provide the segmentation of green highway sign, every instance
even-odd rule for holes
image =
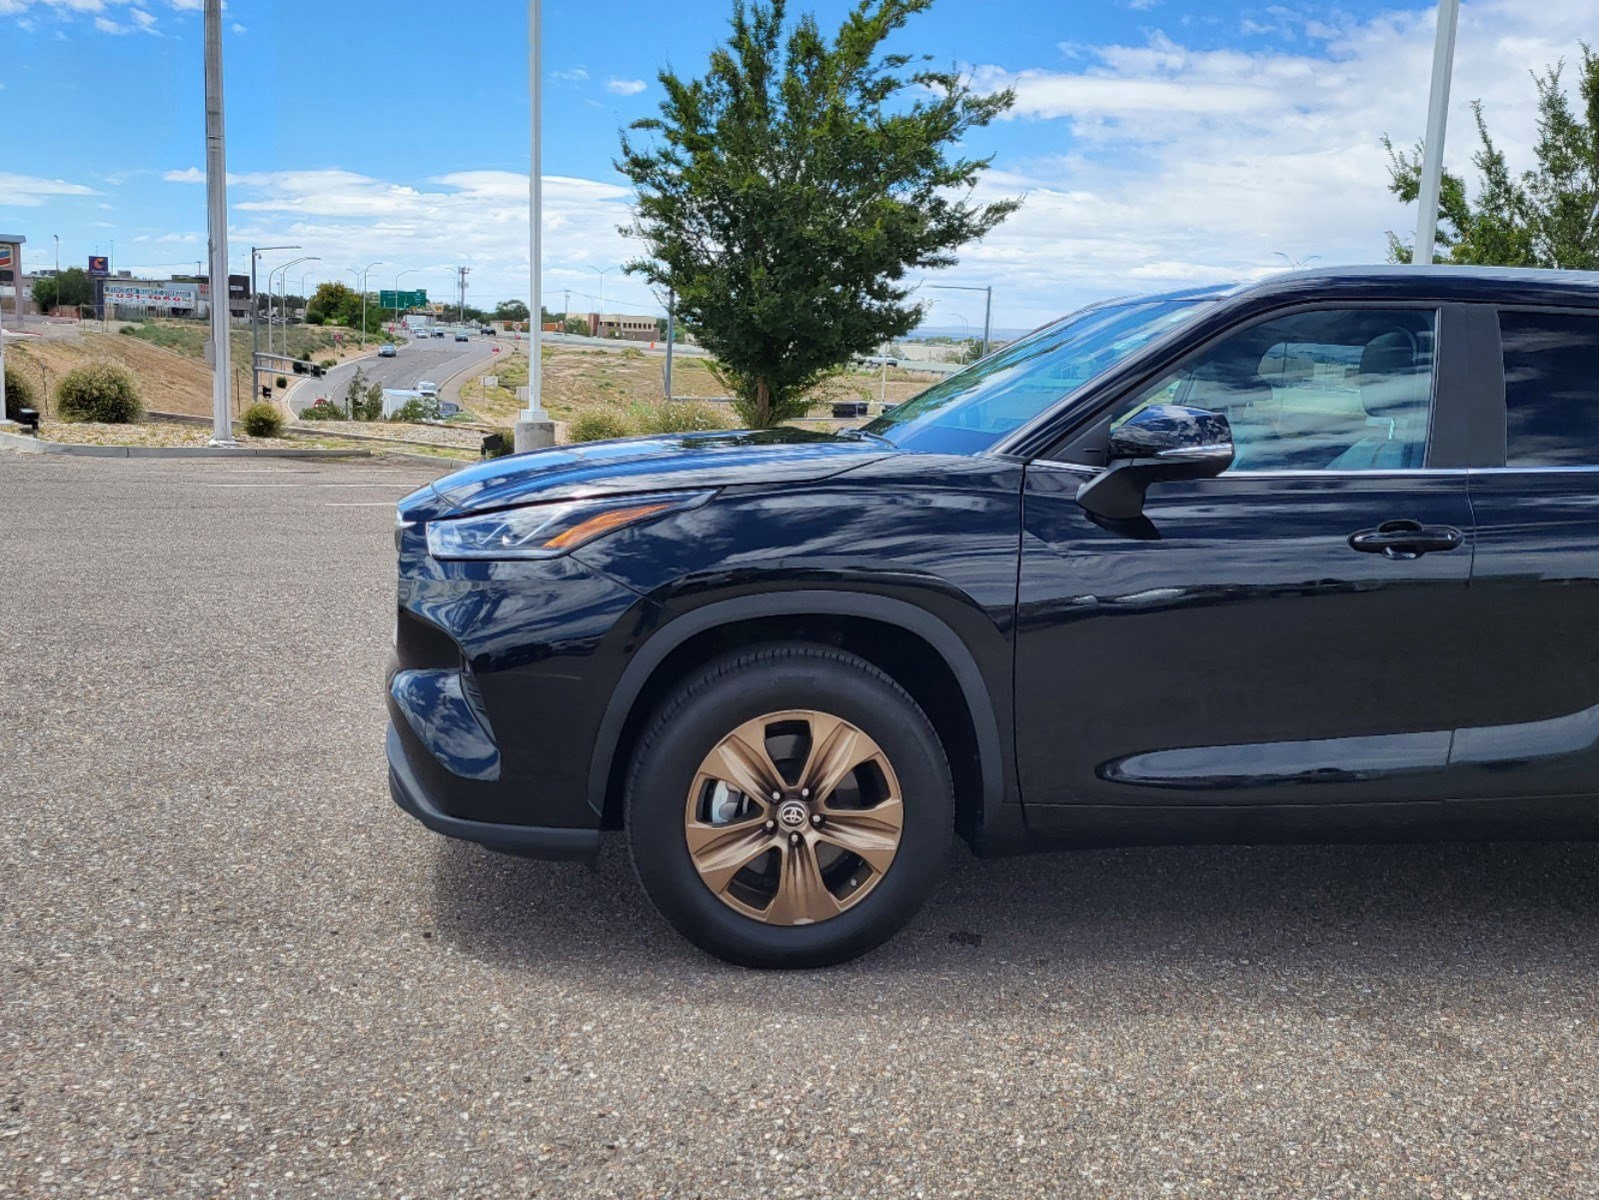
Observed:
[[[404,309],[424,307],[428,304],[427,294],[425,290],[406,291],[380,290],[379,303],[381,307],[396,309]]]

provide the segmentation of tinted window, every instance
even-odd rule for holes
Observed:
[[[1207,301],[1166,299],[1103,305],[1088,309],[1043,328],[901,404],[866,427],[868,431],[909,449],[940,453],[978,453],[1062,401],[1076,389],[1195,314]]]
[[[1505,365],[1507,416],[1507,465],[1519,466],[1599,465],[1599,316],[1505,312],[1500,315]]]
[[[1435,312],[1428,310],[1349,309],[1308,312],[1259,324],[1223,340],[1189,360],[1118,413],[1112,426],[1149,404],[1175,404],[1221,412],[1230,421],[1236,454],[1233,470],[1306,469],[1364,470],[1417,468],[1424,464],[1432,391]]]

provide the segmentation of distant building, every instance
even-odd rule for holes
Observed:
[[[606,314],[592,313],[587,315],[591,336],[626,340],[650,342],[662,339],[657,318],[653,316],[640,316],[621,314]]]

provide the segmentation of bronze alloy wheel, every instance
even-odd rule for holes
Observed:
[[[810,925],[838,915],[863,900],[885,876],[899,848],[904,824],[903,798],[893,766],[877,743],[857,727],[833,715],[810,709],[770,713],[736,727],[705,755],[689,789],[683,822],[688,851],[702,881],[721,901],[742,914],[773,925]]]

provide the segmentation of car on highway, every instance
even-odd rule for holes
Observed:
[[[420,380],[415,386],[415,391],[424,397],[434,399],[438,398],[439,386],[436,382],[426,380]]]
[[[379,348],[378,355],[381,357],[397,357],[397,347],[392,343],[386,343]]]
[[[953,830],[979,853],[1156,843],[1599,837],[1599,367],[1599,274],[1407,266],[1290,272],[1243,287],[1203,287],[1101,303],[1053,323],[924,391],[854,433],[771,431],[658,436],[544,450],[483,462],[419,490],[398,504],[398,602],[387,749],[393,798],[431,829],[513,854],[580,859],[594,855],[603,831],[622,830],[641,886],[667,921],[702,948],[742,965],[834,964],[877,946],[912,917],[941,876]]]
[[[464,331],[457,331],[454,336],[454,342],[461,343],[469,342],[470,340],[469,334]]]

